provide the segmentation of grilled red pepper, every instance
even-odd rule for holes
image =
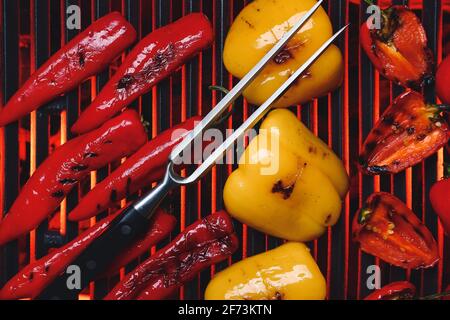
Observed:
[[[30,264],[23,269],[6,284],[0,291],[0,299],[4,300],[8,300],[29,298],[33,299],[40,295],[42,291],[54,281],[88,246],[108,228],[112,220],[122,212],[119,212],[106,218],[84,232],[71,242],[60,248],[56,249],[46,256]],[[139,256],[163,239],[169,235],[175,224],[175,218],[172,216],[159,210],[155,215],[148,231],[144,238],[138,240],[125,252],[119,255],[119,257],[109,270],[109,273],[113,273]]]
[[[409,269],[426,268],[431,267],[436,264],[439,259],[438,247],[435,240],[430,232],[426,227],[406,205],[393,195],[386,193],[375,193],[369,197],[365,204],[354,217],[353,226],[353,235],[354,241],[359,242],[362,250],[379,258],[393,265]]]
[[[84,80],[106,68],[108,64],[134,42],[136,38],[136,32],[120,13],[115,12],[107,15],[96,21],[62,48],[55,54],[29,78],[19,91],[11,98],[0,114],[0,127],[14,121],[76,87]]]
[[[375,291],[366,297],[364,300],[410,300],[414,298],[416,293],[416,289],[414,285],[407,281],[398,281],[400,282],[395,282],[385,286]]]
[[[209,216],[187,228],[168,245],[143,263],[130,273],[107,295],[106,300],[120,300],[143,299],[151,300],[165,299],[172,296],[181,286],[195,277],[200,271],[209,266],[225,259],[238,248],[238,240],[234,232],[231,218],[224,211]]]
[[[450,236],[450,206],[449,202],[450,198],[450,165],[446,165],[445,175],[445,179],[441,180],[434,184],[430,191],[430,200],[433,208],[439,217],[446,234]]]
[[[196,54],[211,44],[213,37],[212,28],[207,18],[203,14],[195,13],[186,16],[171,24],[153,32],[145,38],[132,50],[116,73],[105,86],[93,102],[84,112],[72,128],[73,133],[83,133],[95,129],[141,95],[149,91],[152,87],[175,71]]]
[[[409,91],[397,97],[391,106],[389,106],[371,132],[363,145],[363,150],[360,156],[360,168],[364,173],[373,175],[385,173],[397,173],[420,162],[434,153],[446,144],[450,137],[450,133],[448,125],[445,119],[441,116],[441,112],[449,107],[425,103],[422,95],[413,91]]]
[[[162,178],[165,173],[167,161],[171,151],[183,138],[187,132],[193,129],[197,121],[201,121],[201,117],[194,117],[182,124],[174,127],[162,133],[142,147],[142,148],[129,158],[116,170],[104,180],[98,184],[85,196],[81,200],[78,205],[69,215],[69,219],[73,221],[78,221],[90,218],[110,207],[117,201],[122,199],[132,194],[153,182]]]
[[[427,37],[424,29],[419,19],[408,7],[396,5],[388,8],[382,11],[381,29],[369,29],[367,22],[361,26],[360,35],[360,39],[362,47],[376,68],[388,79],[406,87],[417,89],[421,87],[432,76],[434,64],[432,52],[427,46]]]
[[[447,56],[441,63],[438,68],[436,75],[436,92],[441,101],[446,104],[450,104],[450,89],[449,85],[450,81],[450,56]]]
[[[120,159],[133,153],[147,142],[147,134],[136,111],[130,110],[104,124],[100,129],[74,139],[56,149],[40,166],[24,186],[9,212],[0,224],[0,245],[16,238],[34,229],[47,217],[53,214],[61,202],[77,183],[92,171],[99,169],[111,162]]]

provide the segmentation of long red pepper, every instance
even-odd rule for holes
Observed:
[[[53,214],[61,202],[77,183],[92,171],[99,169],[111,162],[132,154],[147,142],[147,135],[138,114],[132,110],[128,110],[119,116],[107,122],[100,128],[88,134],[76,138],[57,148],[40,166],[24,186],[9,212],[0,224],[0,245],[16,238],[34,229],[47,217]]]
[[[105,86],[90,106],[84,112],[72,128],[73,133],[83,133],[94,129],[116,114],[139,96],[149,91],[152,87],[175,71],[196,54],[211,44],[213,39],[213,32],[209,21],[203,14],[193,13],[182,18],[171,24],[154,31],[140,42],[130,53],[116,73]]]
[[[154,139],[145,145],[104,180],[98,184],[85,196],[81,200],[78,205],[69,215],[70,221],[78,221],[90,218],[112,206],[118,201],[150,184],[162,178],[165,172],[165,167],[171,151],[195,125],[197,121],[201,121],[201,117],[194,117],[181,124],[163,132]]]
[[[414,285],[407,281],[401,281],[397,282],[394,282],[383,287],[375,291],[363,299],[365,300],[410,300],[414,298],[416,293],[416,289]]]
[[[444,173],[445,178],[435,183],[432,187],[430,191],[430,199],[432,206],[434,210],[437,214],[442,224],[444,230],[447,235],[450,235],[450,206],[448,202],[450,198],[450,165],[446,164],[445,167]]]
[[[0,127],[14,121],[76,87],[84,80],[106,68],[108,64],[136,40],[136,32],[130,23],[128,23],[120,13],[114,12],[103,17],[96,21],[62,48],[55,54],[29,78],[19,91],[10,99],[0,114]]]
[[[46,256],[30,264],[24,268],[5,285],[0,291],[0,299],[5,300],[22,299],[29,298],[34,299],[64,271],[76,257],[80,254],[98,237],[108,228],[112,220],[122,212],[119,212],[106,218],[84,232],[71,242],[60,248],[56,249]],[[155,215],[148,232],[143,238],[139,240],[125,252],[121,253],[119,257],[114,264],[109,269],[109,273],[113,273],[141,255],[147,250],[169,235],[176,222],[175,218],[171,215],[159,210]]]
[[[167,246],[148,259],[125,277],[107,296],[105,300],[162,299],[170,297],[184,284],[194,278],[201,270],[230,256],[238,248],[238,239],[234,233],[232,221],[228,214],[222,211],[207,217],[197,222],[186,229]]]

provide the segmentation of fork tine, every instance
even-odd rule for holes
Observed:
[[[174,162],[181,153],[207,128],[226,110],[229,105],[233,103],[256,77],[273,57],[278,54],[287,42],[292,38],[317,10],[324,0],[319,0],[277,43],[253,68],[250,72],[246,74],[234,88],[209,112],[204,118],[183,140],[183,141],[174,148],[169,158],[171,162]]]
[[[220,159],[229,148],[233,146],[234,142],[242,136],[248,129],[253,127],[257,122],[263,118],[266,113],[270,110],[271,105],[285,93],[296,79],[312,65],[315,61],[332,43],[338,36],[346,30],[349,25],[346,25],[338,31],[321,46],[302,66],[298,68],[296,72],[262,105],[237,129],[195,170],[188,178],[182,178],[176,174],[172,166],[171,165],[169,173],[172,180],[177,183],[182,185],[189,184],[198,180]]]

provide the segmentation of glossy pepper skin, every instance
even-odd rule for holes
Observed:
[[[396,5],[388,8],[382,11],[381,29],[369,29],[367,23],[362,24],[360,31],[360,42],[362,47],[378,71],[388,79],[408,88],[419,89],[433,75],[434,67],[433,55],[431,51],[427,46],[427,37],[424,29],[419,19],[408,7]]]
[[[441,101],[446,104],[450,104],[450,90],[449,86],[450,80],[450,56],[447,56],[441,63],[438,68],[436,74],[436,92]]]
[[[193,129],[196,123],[201,120],[201,117],[193,117],[187,121],[160,134],[157,137],[146,144],[133,155],[126,160],[123,164],[106,178],[95,186],[90,192],[81,199],[78,205],[69,215],[70,221],[78,221],[88,219],[109,208],[118,201],[132,194],[153,182],[162,178],[165,174],[167,161],[172,150],[184,137],[189,131]]]
[[[395,282],[385,286],[375,291],[366,297],[364,300],[410,300],[414,298],[416,293],[416,289],[414,285],[407,281],[398,281],[400,282]]]
[[[446,164],[446,171],[445,178],[435,183],[432,187],[430,191],[430,200],[434,210],[438,215],[443,227],[446,234],[450,236],[450,207],[449,203],[450,195],[450,166]]]
[[[239,168],[230,175],[224,187],[224,201],[228,212],[236,219],[264,233],[287,240],[303,242],[315,239],[322,235],[328,227],[336,224],[341,212],[342,202],[349,188],[349,179],[342,162],[329,147],[311,132],[289,110],[279,109],[271,112],[263,122],[258,136],[253,139],[239,161]]]
[[[417,164],[434,153],[445,145],[449,139],[450,133],[447,122],[441,115],[444,106],[427,104],[421,94],[413,91],[408,91],[396,98],[383,114],[364,142],[359,161],[360,169],[363,173],[371,175],[397,173]]]
[[[205,293],[205,300],[323,300],[326,296],[326,282],[320,270],[305,244],[290,242],[270,251],[245,259],[218,273],[210,282]]]
[[[0,223],[0,246],[36,228],[43,220],[52,215],[65,197],[81,179],[87,176],[91,171],[99,169],[112,162],[132,154],[147,142],[147,135],[139,116],[135,111],[129,110],[106,123],[100,128],[88,134],[76,138],[57,148],[38,168],[25,185],[6,216]]]
[[[105,300],[160,300],[169,298],[174,295],[181,286],[192,279],[202,270],[229,257],[238,248],[238,239],[234,233],[232,221],[228,214],[222,211],[211,215],[195,223],[187,228],[170,243],[131,272],[107,295]]]
[[[257,63],[282,37],[316,2],[315,0],[256,0],[247,5],[240,13],[232,25],[226,38],[223,56],[224,63],[228,71],[238,78],[244,77]],[[300,31],[260,74],[245,91],[244,95],[251,104],[261,105],[332,35],[332,26],[329,18],[323,8],[319,8]],[[278,107],[286,107],[306,102],[314,98],[322,96],[335,89],[342,83],[344,68],[342,54],[336,46],[331,45],[291,88],[273,106]]]
[[[440,259],[436,242],[431,233],[421,222],[417,217],[401,200],[390,194],[381,192],[372,194],[367,200],[364,205],[356,214],[353,221],[353,239],[360,244],[361,249],[365,252],[373,255],[393,265],[407,269],[411,269],[428,268],[434,266]]]
[[[72,132],[80,134],[95,129],[140,96],[147,92],[160,81],[169,76],[195,55],[210,45],[213,40],[213,32],[210,22],[203,14],[193,13],[182,18],[173,23],[156,30],[140,41],[135,48],[131,51],[115,74],[103,88],[91,105],[83,112],[72,128]]]
[[[109,64],[136,40],[136,32],[120,13],[113,12],[97,20],[63,47],[35,72],[30,77],[20,89],[8,102],[0,114],[0,127],[16,120],[65,93],[77,87],[81,82],[105,69]]]
[[[118,212],[106,218],[84,232],[72,241],[64,246],[51,252],[46,256],[30,264],[24,268],[5,285],[0,291],[0,300],[33,299],[39,296],[77,257],[98,237],[108,228],[112,220],[122,212]],[[168,236],[175,225],[176,221],[174,217],[160,210],[155,215],[148,232],[144,237],[136,241],[136,243],[125,252],[121,253],[118,258],[106,274],[112,274],[138,257],[153,246]]]

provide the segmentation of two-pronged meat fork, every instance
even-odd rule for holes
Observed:
[[[343,27],[322,45],[288,80],[209,156],[196,169],[189,177],[183,178],[174,171],[174,164],[180,155],[207,129],[219,118],[269,62],[278,54],[287,43],[300,29],[321,5],[322,0],[317,2],[282,38],[242,80],[232,89],[173,151],[170,157],[164,180],[155,188],[140,200],[126,208],[111,224],[110,228],[95,240],[72,264],[79,267],[81,272],[81,289],[85,287],[92,281],[116,258],[117,254],[127,247],[138,237],[148,230],[149,223],[156,209],[171,190],[179,186],[194,183],[204,176],[216,162],[222,158],[225,152],[233,146],[235,141],[241,137],[247,130],[251,128],[269,111],[272,104],[287,91],[291,84],[310,67],[313,63],[348,26]],[[63,274],[39,297],[43,299],[66,299],[74,296],[78,292],[67,288],[67,275]]]

